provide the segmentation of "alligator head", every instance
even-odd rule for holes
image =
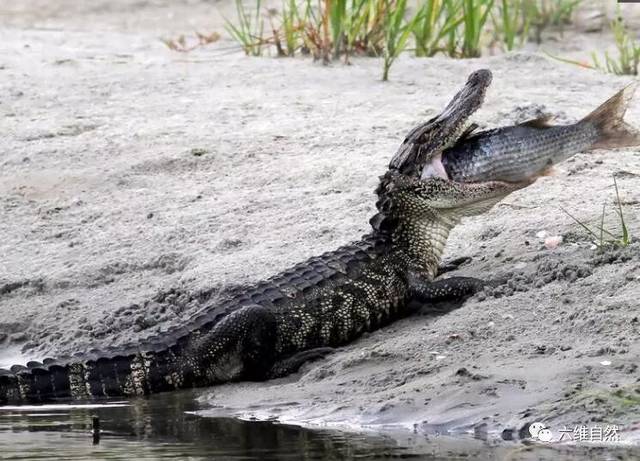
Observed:
[[[461,134],[466,131],[468,119],[483,103],[486,91],[492,80],[492,73],[487,69],[481,69],[471,74],[465,85],[454,97],[446,107],[443,112],[424,123],[417,126],[410,131],[389,164],[389,169],[400,172],[405,175],[419,176],[428,163],[457,141]]]
[[[532,182],[511,183],[498,181],[463,183],[450,180],[442,168],[441,157],[443,151],[474,129],[475,125],[468,125],[469,117],[482,105],[486,91],[493,78],[490,70],[482,69],[471,74],[463,87],[440,114],[410,131],[390,163],[388,171],[382,176],[377,190],[378,198],[377,204],[378,212],[371,220],[374,231],[385,239],[394,243],[391,247],[402,248],[415,267],[434,276],[450,230],[464,217],[483,213],[512,192],[527,186]]]

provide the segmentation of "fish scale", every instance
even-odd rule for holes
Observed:
[[[515,182],[523,180],[542,171],[547,167],[560,162],[576,153],[589,149],[598,139],[598,132],[591,124],[551,127],[546,129],[518,126],[503,128],[481,134],[444,152],[442,162],[445,170],[451,179],[459,181],[478,182],[489,180],[499,180]]]
[[[628,104],[635,90],[635,85],[630,85],[617,93],[585,118],[575,124],[554,126],[549,124],[549,116],[531,120],[519,125],[498,128],[464,136],[424,168],[421,178],[425,179],[430,176],[444,176],[448,179],[466,183],[493,181],[517,182],[535,178],[548,172],[550,167],[567,159],[580,152],[586,152],[599,148],[614,148],[635,146],[640,143],[637,131],[624,122],[623,118]]]

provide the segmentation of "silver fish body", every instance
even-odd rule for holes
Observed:
[[[599,148],[614,148],[636,146],[640,145],[640,134],[623,120],[624,114],[636,88],[633,84],[620,91],[583,119],[575,124],[554,126],[549,124],[550,117],[544,117],[513,126],[504,127],[477,133],[464,133],[456,143],[442,152],[425,165],[421,173],[423,179],[433,176],[464,183],[491,181],[517,182],[535,179],[548,173],[550,167],[567,159],[579,152],[584,152]]]
[[[519,125],[490,130],[471,137],[444,152],[441,159],[444,169],[451,180],[463,182],[478,182],[492,180],[499,180],[511,182],[518,182],[539,174],[550,167],[580,152],[589,150],[599,139],[599,132],[592,123],[580,123],[572,125],[542,128]]]

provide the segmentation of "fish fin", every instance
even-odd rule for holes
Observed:
[[[557,173],[557,171],[553,165],[549,165],[543,169],[538,175],[539,177],[546,176],[555,176]]]
[[[545,114],[540,117],[534,119],[528,120],[517,125],[520,126],[524,126],[534,128],[547,128],[551,126],[549,122],[553,119],[553,115],[549,114]]]
[[[465,140],[473,135],[474,131],[479,127],[476,123],[471,123],[461,134],[458,138],[456,142],[459,142]]]
[[[637,86],[634,82],[617,93],[584,118],[580,123],[589,123],[594,125],[599,132],[600,137],[592,147],[593,149],[600,148],[605,148],[628,147],[640,145],[640,132],[623,120],[624,115],[630,101],[633,96]]]
[[[472,123],[463,131],[452,146],[452,148],[465,143],[476,139],[481,137],[490,135],[501,129],[499,128],[495,128],[489,129],[482,131],[475,131],[480,127],[476,124]]]

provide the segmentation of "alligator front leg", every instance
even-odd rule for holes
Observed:
[[[491,283],[472,277],[453,277],[431,281],[417,274],[413,273],[409,277],[409,289],[412,298],[423,303],[431,303],[463,299],[474,294]]]

